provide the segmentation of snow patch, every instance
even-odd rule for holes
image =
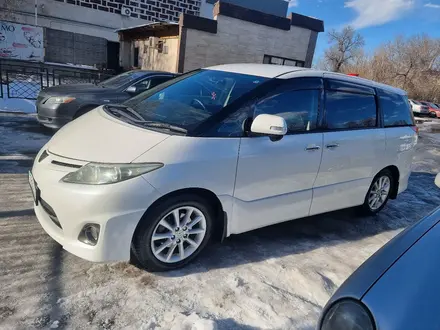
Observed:
[[[20,98],[8,97],[7,85],[2,84],[3,94],[3,98],[0,98],[0,112],[11,112],[32,113],[36,113],[35,100],[31,100]],[[36,90],[35,84],[26,82],[21,82],[17,83],[11,83],[9,89],[10,87],[10,95],[14,97],[14,92],[22,88],[31,91],[32,95],[37,95],[39,91],[39,86]]]

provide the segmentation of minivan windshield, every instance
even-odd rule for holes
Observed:
[[[138,79],[145,75],[145,72],[141,71],[130,71],[123,73],[116,76],[108,79],[97,84],[100,86],[110,88],[118,88]]]
[[[158,122],[180,127],[188,131],[190,131],[244,94],[254,89],[270,78],[229,72],[211,70],[199,70],[184,77],[180,77],[163,85],[149,91],[143,93],[123,103],[138,113],[145,121],[152,122]]]

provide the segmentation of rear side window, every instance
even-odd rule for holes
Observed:
[[[327,129],[334,130],[371,128],[377,126],[377,107],[374,95],[353,93],[340,91],[329,90],[326,93],[325,109],[326,107],[326,123]]]
[[[379,90],[379,100],[384,119],[384,127],[406,126],[410,126],[414,125],[414,121],[411,109],[410,108],[408,100],[406,96]]]

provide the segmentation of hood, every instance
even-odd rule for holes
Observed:
[[[363,298],[363,302],[371,311],[379,328],[396,329],[436,329],[440,323],[440,315],[438,311],[438,295],[440,291],[439,274],[440,256],[437,252],[439,247],[440,227],[437,223],[426,233],[398,260],[387,271],[374,285]],[[440,221],[440,207],[432,216]]]
[[[426,233],[438,223],[440,219],[440,207],[429,215],[414,224],[403,231],[391,240],[368,259],[344,282],[331,298],[327,304],[326,309],[334,302],[339,299],[349,297],[360,300],[368,291],[387,271],[391,265],[392,265]]]
[[[94,84],[71,84],[67,85],[60,85],[47,88],[40,93],[46,95],[62,96],[74,94],[86,94],[84,93],[91,94],[104,93],[109,91],[109,88],[105,88]]]
[[[116,119],[105,113],[101,106],[82,116],[68,124],[58,131],[48,143],[48,149],[51,153],[68,158],[85,161],[107,163],[129,163],[139,156],[163,141],[171,135],[152,131],[134,126]]]

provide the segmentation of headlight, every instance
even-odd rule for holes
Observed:
[[[157,169],[164,165],[161,163],[151,163],[129,164],[112,164],[90,163],[85,165],[76,171],[68,174],[61,179],[61,181],[69,183],[96,185],[110,184],[130,179],[135,177]]]
[[[51,97],[44,103],[49,104],[58,104],[69,103],[75,100],[75,98],[73,97]]]
[[[335,303],[327,312],[324,316],[322,321],[320,330],[374,330],[375,326],[370,313],[364,305],[354,300],[346,299]]]

